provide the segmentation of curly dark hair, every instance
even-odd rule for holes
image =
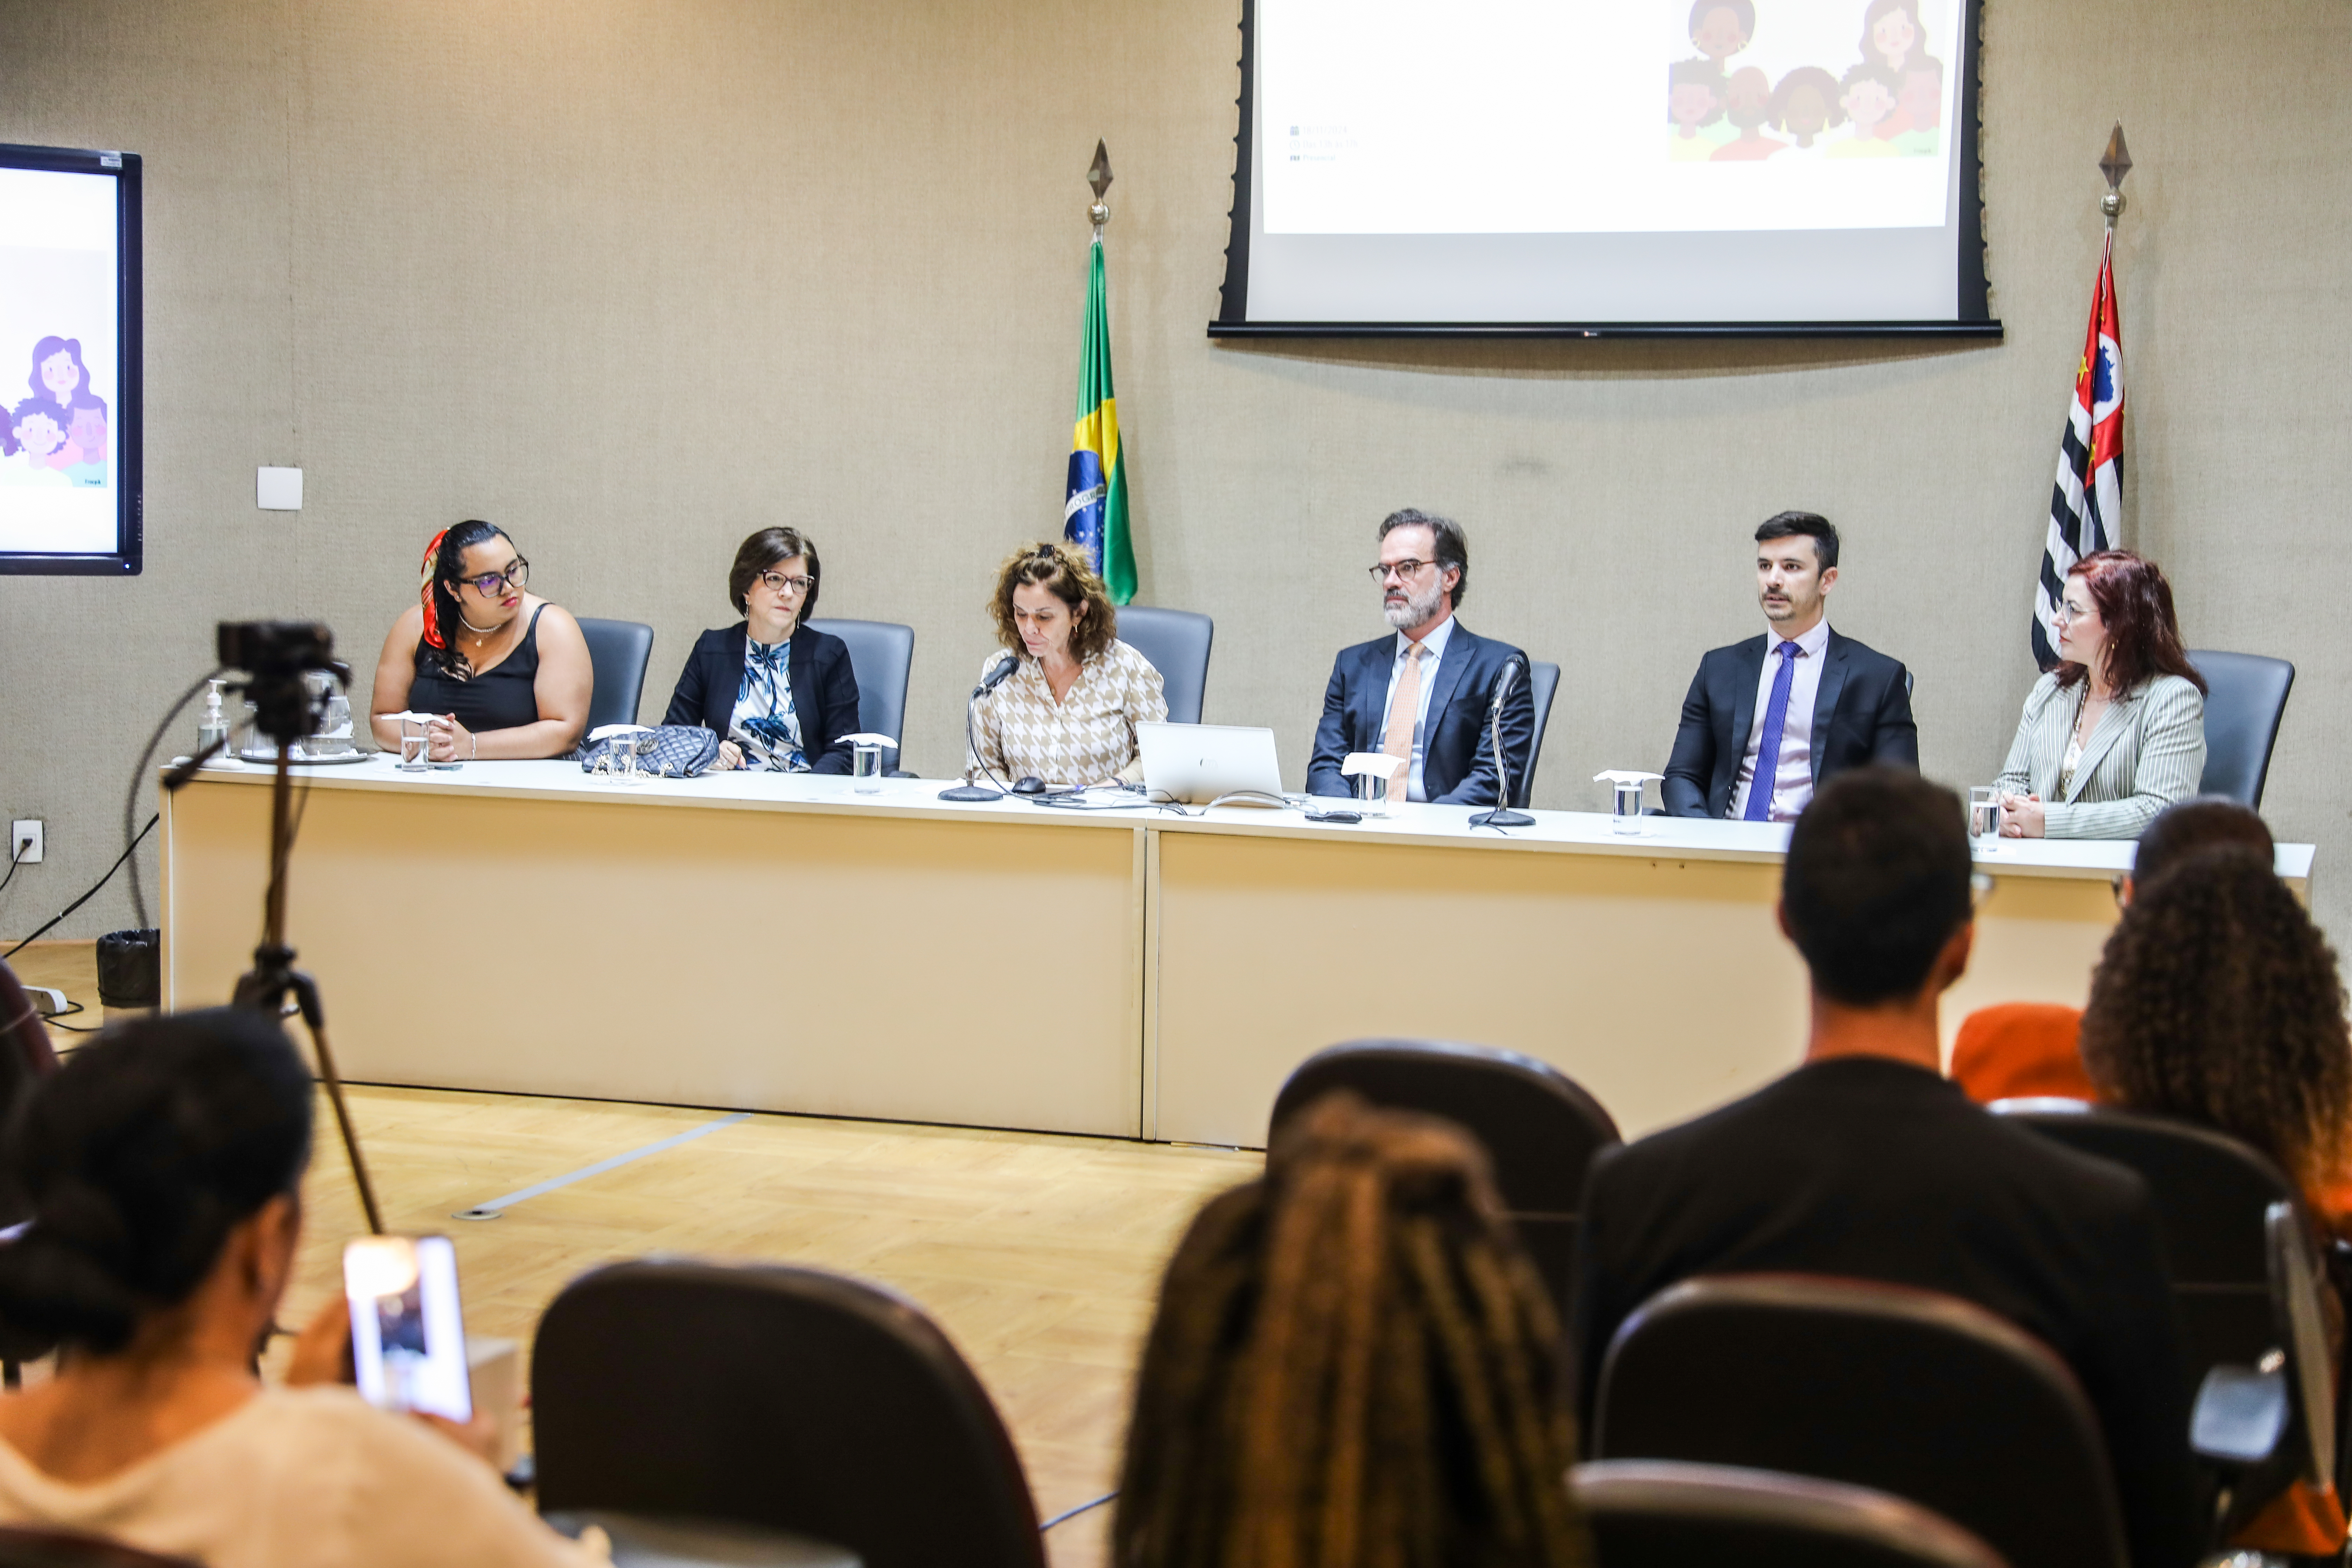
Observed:
[[[1061,542],[1033,542],[1021,546],[1002,563],[989,606],[1002,647],[1018,657],[1027,657],[1013,614],[1013,593],[1021,584],[1042,584],[1070,607],[1073,619],[1070,639],[1070,654],[1082,664],[1106,652],[1116,639],[1116,612],[1105,585],[1084,552]]]
[[[1457,1125],[1417,1114],[1373,1109],[1344,1089],[1321,1098],[1277,1132],[1263,1177],[1205,1205],[1171,1261],[1138,1377],[1109,1558],[1123,1568],[1210,1568],[1236,1563],[1477,1563],[1491,1568],[1583,1568],[1591,1546],[1561,1477],[1575,1457],[1558,1325],[1542,1286],[1509,1229],[1483,1152]]]
[[[2206,680],[2187,658],[2176,618],[2172,591],[2159,566],[2129,551],[2109,550],[2083,556],[2068,570],[2068,578],[2081,576],[2108,637],[2105,651],[2106,677],[2113,690],[2126,694],[2158,674],[2178,675],[2189,680],[2202,694],[2209,690]],[[2086,675],[2085,666],[2069,661],[2055,666],[2058,686],[2069,689]]]
[[[2134,1109],[2173,1115],[2219,1129],[2263,1152],[2309,1192],[2331,1180],[2342,1157],[2352,1105],[2352,1037],[2347,1029],[2345,991],[2331,946],[2262,853],[2234,843],[2196,851],[2139,889],[2106,943],[2080,1028],[2080,1056],[2102,1099]]]

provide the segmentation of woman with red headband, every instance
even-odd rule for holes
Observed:
[[[2005,766],[1995,784],[2001,793],[2001,834],[2010,837],[2133,839],[2166,807],[2198,793],[2207,751],[2202,715],[2206,682],[2185,654],[2168,584],[2158,565],[2128,551],[2104,551],[2084,556],[2070,568],[2052,625],[2061,663],[2042,677],[2030,694]]]
[[[402,711],[430,712],[429,754],[435,762],[553,758],[576,748],[585,725],[594,681],[589,652],[577,623],[568,612],[527,591],[529,565],[502,530],[471,519],[436,535],[424,552],[419,600],[398,618],[385,641],[374,679],[371,725],[379,746],[398,751]]]

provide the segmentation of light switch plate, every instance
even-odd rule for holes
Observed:
[[[303,471],[299,468],[262,467],[257,469],[257,503],[259,510],[299,511],[303,504]]]

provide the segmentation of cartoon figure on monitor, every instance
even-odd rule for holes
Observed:
[[[1812,149],[1820,132],[1844,123],[1845,112],[1840,105],[1839,81],[1819,67],[1802,66],[1787,73],[1772,92],[1770,127],[1793,136],[1797,149]]]
[[[1711,129],[1732,134],[1722,123],[1727,93],[1725,77],[1713,62],[1700,58],[1673,63],[1669,74],[1669,117],[1674,128],[1669,132],[1669,161],[1702,161],[1710,159],[1726,136],[1709,133]]]
[[[9,416],[9,433],[17,450],[16,458],[0,468],[0,477],[14,484],[68,486],[74,482],[68,470],[82,462],[82,450],[71,441],[68,415],[55,402],[40,396],[22,400]]]
[[[1752,0],[1696,0],[1690,14],[1688,31],[1691,42],[1706,59],[1723,68],[1729,57],[1746,47],[1754,39],[1756,16]]]
[[[1727,83],[1726,116],[1738,132],[1738,138],[1715,150],[1712,161],[1749,161],[1768,158],[1787,149],[1788,143],[1761,134],[1763,125],[1772,117],[1772,87],[1764,71],[1749,66],[1733,73]]]
[[[107,447],[108,405],[93,391],[79,339],[53,335],[41,338],[34,347],[27,385],[35,399],[50,401],[63,416],[61,422],[77,454],[70,464],[54,464],[72,483],[93,486],[105,484]]]
[[[1879,158],[1899,156],[1898,149],[1880,133],[1880,127],[1895,113],[1901,84],[1895,73],[1884,67],[1865,63],[1850,68],[1841,84],[1838,102],[1853,125],[1852,133],[1831,145],[1826,155],[1834,158],[1871,157]]]
[[[1939,152],[1944,64],[1926,50],[1927,31],[1921,10],[1923,0],[1869,0],[1863,16],[1860,49],[1864,64],[1885,68],[1896,84],[1897,108],[1876,125],[1875,134],[1907,156],[1933,155]]]

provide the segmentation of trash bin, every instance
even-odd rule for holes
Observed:
[[[95,944],[98,987],[104,1017],[110,1020],[121,1015],[151,1012],[160,1005],[160,931],[151,929],[116,931],[101,936]]]

